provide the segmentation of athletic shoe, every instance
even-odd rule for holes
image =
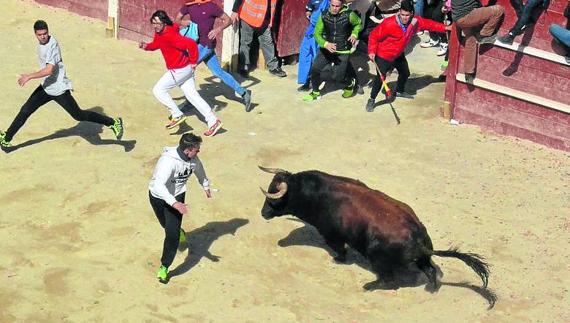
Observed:
[[[496,39],[503,44],[511,45],[513,42],[515,38],[515,36],[510,33],[508,33],[503,36]]]
[[[117,140],[121,140],[123,136],[124,132],[124,128],[122,118],[119,117],[119,118],[114,119],[114,121],[113,125],[109,126],[109,127],[113,132]]]
[[[374,109],[375,99],[370,98],[367,102],[366,107],[366,111],[369,112],[373,112]]]
[[[207,137],[211,137],[215,135],[221,128],[222,127],[222,123],[221,120],[217,119],[215,123],[206,131],[202,134]]]
[[[298,92],[306,92],[311,90],[310,82],[306,82],[306,83],[302,85],[298,88],[297,89]]]
[[[166,129],[171,129],[179,125],[186,120],[186,116],[184,115],[174,118],[171,116],[169,117],[170,121],[169,124],[166,125]]]
[[[160,282],[166,284],[168,281],[168,268],[162,265],[161,266],[157,272],[157,277],[159,281]]]
[[[280,77],[286,77],[287,75],[281,68],[277,67],[277,68],[270,70],[269,69],[269,73],[275,76]]]
[[[343,90],[342,97],[345,98],[349,98],[353,96],[354,95],[355,79],[352,79],[350,84],[346,86]]]
[[[448,65],[448,62],[449,61],[445,60],[441,63],[440,68],[443,72],[444,71],[447,69]]]
[[[435,40],[431,39],[425,42],[420,44],[420,47],[424,48],[428,48],[435,47],[440,44],[439,40]]]
[[[414,96],[411,94],[407,92],[403,91],[400,91],[396,92],[396,97],[401,98],[410,99],[414,99]]]
[[[355,90],[356,88],[356,93],[360,95],[363,95],[364,93],[364,87],[361,85],[356,85]]]
[[[179,244],[185,243],[187,242],[186,233],[181,227],[180,229]]]
[[[442,43],[444,42],[440,43],[440,49],[437,53],[436,55],[438,56],[442,56],[446,55],[446,54],[448,50],[448,43]]]
[[[493,44],[496,40],[497,38],[495,33],[494,35],[488,36],[479,36],[477,39],[477,43],[480,44]]]
[[[12,145],[9,140],[8,142],[5,137],[6,137],[6,133],[2,131],[0,131],[0,148],[10,148]]]
[[[308,102],[316,100],[319,100],[321,97],[320,92],[316,91],[312,91],[306,95],[302,98],[303,101]]]
[[[252,111],[251,98],[252,91],[250,90],[246,90],[246,92],[242,95],[243,103],[245,107],[245,111],[248,112]]]

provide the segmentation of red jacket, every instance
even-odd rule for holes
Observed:
[[[404,32],[397,19],[397,14],[383,20],[371,33],[368,42],[368,53],[377,55],[387,61],[392,62],[401,55],[412,38],[419,31],[426,30],[436,32],[445,32],[445,25],[434,21],[420,17],[414,17],[407,27],[406,32]]]
[[[166,25],[164,29],[161,33],[155,33],[152,42],[146,45],[145,50],[152,51],[160,49],[166,63],[167,69],[177,69],[185,67],[191,64],[196,64],[198,60],[199,54],[197,45],[195,41],[179,34],[179,29],[178,25],[174,24],[171,26]]]

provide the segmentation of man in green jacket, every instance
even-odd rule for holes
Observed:
[[[348,9],[343,0],[331,0],[328,11],[322,13],[316,24],[315,28],[314,37],[319,47],[319,50],[311,68],[311,73],[312,91],[302,98],[305,101],[312,101],[320,98],[320,92],[319,88],[322,82],[321,73],[327,65],[333,65],[332,79],[338,82],[344,81],[346,85],[343,90],[342,97],[347,98],[353,96],[356,83],[356,73],[349,60],[350,56],[354,51],[361,28],[361,20],[357,14]]]

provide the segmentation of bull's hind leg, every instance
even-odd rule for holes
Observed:
[[[420,258],[416,261],[417,266],[425,273],[427,277],[429,282],[425,288],[428,292],[434,293],[438,291],[441,285],[437,278],[437,270],[433,265],[429,256],[424,257]]]
[[[333,258],[333,260],[337,263],[344,263],[346,262],[346,258],[347,250],[345,245],[345,241],[341,239],[330,237],[325,237],[325,241],[328,246],[337,254]]]
[[[378,289],[387,290],[395,290],[400,287],[396,279],[395,272],[396,268],[389,265],[385,265],[389,262],[384,262],[377,260],[371,261],[372,269],[377,276],[377,280],[365,284],[363,287],[365,290],[370,291]]]

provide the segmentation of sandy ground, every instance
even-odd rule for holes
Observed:
[[[162,147],[175,144],[180,134],[163,130],[168,111],[152,97],[151,88],[164,71],[161,54],[140,52],[134,42],[105,39],[104,24],[62,11],[14,0],[6,0],[3,6],[8,13],[0,22],[0,93],[4,93],[0,111],[0,127],[5,130],[38,82],[34,80],[23,89],[16,85],[18,74],[38,69],[32,26],[34,19],[45,18],[62,46],[65,62],[80,105],[126,119],[126,135],[123,142],[116,142],[109,130],[87,123],[78,124],[53,102],[34,114],[13,141],[20,148],[9,154],[0,153],[0,321],[147,322],[207,321],[338,322],[570,322],[569,294],[570,244],[570,155],[529,142],[483,133],[475,126],[450,126],[439,118],[443,83],[428,84],[431,76],[437,76],[439,63],[434,50],[417,49],[410,55],[415,87],[421,87],[415,101],[397,101],[395,105],[403,124],[397,126],[390,110],[385,105],[368,114],[364,110],[367,95],[342,100],[337,90],[316,103],[303,103],[295,90],[296,68],[287,66],[288,78],[276,79],[264,71],[253,72],[254,81],[245,82],[254,92],[255,111],[246,113],[231,91],[202,68],[198,71],[199,90],[223,120],[225,132],[204,141],[201,156],[214,187],[220,190],[208,201],[193,178],[189,183],[190,214],[182,225],[189,233],[191,252],[179,253],[172,268],[175,275],[167,286],[156,282],[163,235],[147,201],[147,184]],[[259,214],[264,198],[257,187],[269,185],[271,176],[258,170],[257,165],[285,168],[293,172],[315,169],[360,179],[371,186],[411,205],[427,227],[437,250],[459,245],[463,251],[481,253],[492,264],[490,286],[500,297],[494,309],[488,312],[485,298],[458,282],[479,285],[478,277],[458,259],[433,258],[442,269],[444,285],[437,294],[427,293],[422,286],[391,291],[363,292],[362,285],[375,279],[363,259],[351,251],[348,265],[335,265],[317,231],[290,217],[264,221]],[[204,131],[205,125],[192,115],[183,130]]]

